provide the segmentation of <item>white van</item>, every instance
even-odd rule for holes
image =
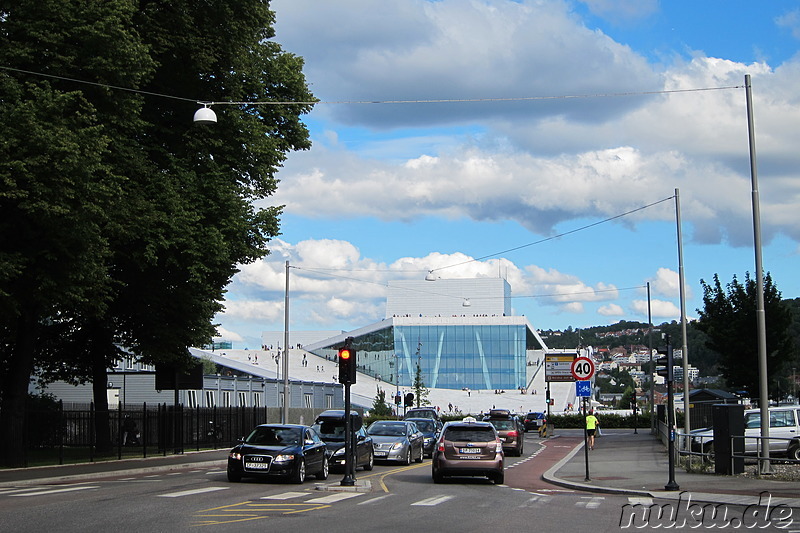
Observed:
[[[770,456],[786,454],[789,459],[800,460],[800,406],[769,407],[770,426],[769,431],[769,444]],[[756,454],[758,450],[761,433],[760,429],[761,415],[760,409],[752,409],[744,411],[745,442],[745,454]],[[712,428],[692,431],[692,450],[712,454],[714,449]]]

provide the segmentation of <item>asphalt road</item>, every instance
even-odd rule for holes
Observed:
[[[108,530],[157,532],[194,531],[319,531],[444,532],[531,531],[551,532],[561,530],[593,532],[620,531],[620,519],[625,505],[645,502],[624,496],[571,491],[550,485],[540,479],[541,473],[567,452],[556,447],[558,439],[551,440],[545,448],[534,434],[528,434],[523,457],[506,459],[506,484],[497,486],[484,479],[460,478],[440,484],[432,484],[429,460],[408,466],[378,464],[372,472],[356,472],[359,482],[369,481],[369,492],[343,492],[318,488],[338,484],[342,474],[333,474],[324,483],[311,478],[301,485],[277,481],[248,481],[229,483],[222,468],[188,468],[172,472],[131,474],[47,485],[30,485],[0,489],[0,532],[79,532]]]

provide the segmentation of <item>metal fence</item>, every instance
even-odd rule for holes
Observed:
[[[37,464],[60,464],[107,459],[177,454],[192,450],[213,449],[231,447],[258,424],[281,422],[282,409],[278,407],[187,408],[182,405],[156,404],[127,405],[105,411],[98,411],[94,404],[67,404],[59,402],[47,407],[37,406],[26,409],[23,438],[25,455],[20,462],[25,467]],[[316,413],[311,409],[289,408],[289,423],[312,423]],[[102,431],[105,438],[98,439],[98,431]]]

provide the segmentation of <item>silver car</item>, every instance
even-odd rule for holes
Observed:
[[[423,462],[423,453],[424,435],[413,422],[405,421],[376,421],[370,425],[367,431],[373,441],[374,457],[376,461],[398,461],[407,465],[414,461]]]
[[[800,460],[800,410],[797,406],[769,407],[770,438],[769,443],[770,454],[785,454],[791,459]],[[751,409],[744,412],[744,450],[746,454],[756,454],[760,445],[761,430],[760,409]],[[713,428],[705,428],[692,431],[692,450],[704,452],[710,456],[714,455]]]

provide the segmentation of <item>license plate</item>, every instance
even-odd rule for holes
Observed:
[[[245,464],[245,468],[253,470],[254,469],[265,469],[263,470],[269,469],[270,465],[267,463],[254,463],[248,462],[246,463]]]
[[[388,452],[384,451],[377,451],[373,454],[377,457],[384,457],[388,456]]]
[[[458,451],[463,454],[479,454],[481,453],[481,449],[479,448],[462,448]]]

